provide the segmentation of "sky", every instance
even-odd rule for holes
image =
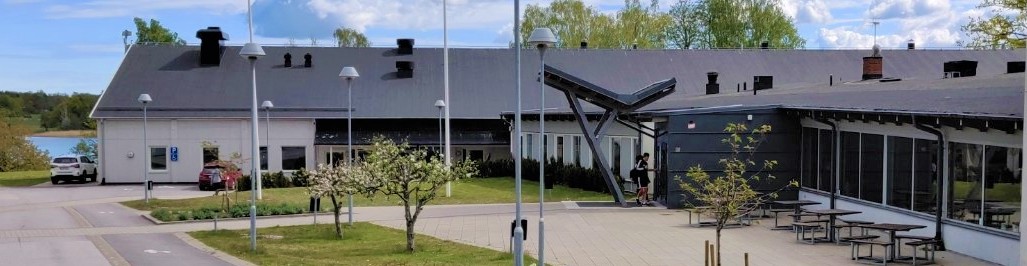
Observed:
[[[156,19],[191,44],[198,44],[195,31],[210,26],[219,26],[230,35],[229,45],[240,45],[248,41],[247,18],[247,2],[243,0],[0,0],[0,64],[0,90],[23,91],[43,91],[51,93],[100,93],[106,88],[123,58],[123,30],[135,31],[132,18]],[[873,21],[878,21],[877,42],[884,48],[901,48],[912,38],[918,47],[954,48],[964,36],[958,29],[971,18],[1002,11],[975,8],[981,0],[779,0],[782,10],[794,20],[809,49],[869,49],[874,42]],[[364,33],[374,46],[394,46],[396,38],[415,38],[417,47],[437,47],[443,44],[442,0],[256,0],[252,6],[255,42],[265,45],[309,45],[315,41],[319,45],[331,45],[331,30],[341,26],[353,28]],[[512,40],[514,4],[512,0],[447,0],[449,43],[451,47],[503,47]],[[587,4],[613,14],[624,5],[624,0],[582,0]],[[550,0],[522,0],[522,7],[533,4],[549,5]],[[661,9],[667,10],[677,0],[662,0]]]

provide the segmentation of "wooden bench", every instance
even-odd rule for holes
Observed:
[[[791,224],[796,234],[796,240],[801,243],[815,244],[817,239],[814,231],[822,227],[819,222],[796,222]],[[806,236],[806,231],[809,231],[811,236],[808,239]]]
[[[850,245],[851,258],[858,261],[860,260],[879,261],[883,265],[887,265],[888,255],[888,251],[893,244],[892,242],[884,241],[873,239],[866,239],[862,240],[853,240],[849,241]],[[873,256],[873,245],[883,246],[885,253],[883,257],[879,259]],[[860,256],[859,248],[863,245],[869,245],[870,247],[869,256]]]
[[[906,243],[906,245],[912,246],[914,249],[914,253],[912,257],[912,265],[920,265],[933,264],[935,261],[935,251],[939,242],[935,239],[927,239],[925,240],[920,240]],[[922,264],[918,264],[917,260],[922,257],[917,257],[916,251],[922,247],[924,248],[924,257],[921,258],[926,261]]]
[[[684,209],[684,211],[688,213],[688,217],[689,225],[694,225],[700,227],[706,225],[712,225],[712,223],[708,221],[705,225],[701,220],[702,213],[709,212],[712,207],[706,206],[698,206],[693,208]],[[694,212],[697,216],[696,223],[693,223],[692,215]]]
[[[935,238],[933,237],[924,236],[910,235],[896,235],[895,238],[896,243],[901,246],[897,250],[896,258],[902,257],[901,252],[901,250],[902,240],[906,239],[917,240],[917,241],[932,240]]]
[[[789,226],[787,226],[779,225],[779,214],[785,212],[792,212],[795,210],[787,209],[772,209],[768,211],[774,214],[774,226],[771,230],[787,230],[793,228]]]

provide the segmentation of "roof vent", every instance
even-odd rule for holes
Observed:
[[[907,49],[910,50],[914,50],[915,48],[915,44],[914,40],[910,39],[907,43]]]
[[[768,49],[769,47],[769,42],[765,41],[762,41],[760,44],[760,49]]]
[[[284,67],[288,67],[287,68],[292,66],[292,60],[291,62],[292,57],[290,53],[286,53],[284,56]]]
[[[753,87],[754,95],[756,91],[761,90],[769,89],[773,88],[773,76],[754,76],[754,85]]]
[[[706,93],[707,95],[714,94],[718,94],[719,92],[719,84],[717,83],[717,79],[720,73],[716,72],[708,72],[706,73],[708,80],[708,84],[706,84]]]
[[[397,73],[397,77],[400,78],[412,78],[413,76],[414,62],[410,61],[397,61],[396,63]]]
[[[588,47],[588,42],[586,41],[581,41],[580,44],[580,49],[587,49]]]
[[[976,76],[977,61],[961,60],[959,61],[953,61],[945,62],[943,66],[944,76],[946,78],[956,78],[961,77]]]
[[[229,39],[228,34],[221,31],[219,27],[208,27],[205,29],[201,29],[196,32],[196,38],[201,39],[200,52],[200,65],[211,66],[215,66],[220,65],[221,57],[224,50],[224,41]]]
[[[398,54],[403,55],[409,55],[413,54],[414,39],[397,39],[398,50]]]
[[[310,53],[306,53],[304,56],[304,67],[308,68],[312,67],[312,56]]]
[[[1021,73],[1025,72],[1025,61],[1009,61],[1011,62],[1007,62],[1007,72],[1005,73]]]

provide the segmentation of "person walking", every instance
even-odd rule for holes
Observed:
[[[640,205],[652,205],[649,199],[648,188],[650,181],[648,174],[652,169],[648,168],[649,153],[645,153],[640,156],[636,156],[636,160],[632,171],[634,174],[633,178],[638,187],[636,202]]]

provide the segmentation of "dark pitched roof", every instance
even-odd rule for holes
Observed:
[[[398,55],[390,48],[266,47],[267,56],[257,62],[257,81],[259,100],[272,100],[276,107],[272,117],[335,118],[345,116],[346,85],[337,77],[342,66],[356,66],[362,76],[353,83],[354,118],[435,118],[439,113],[432,103],[443,98],[442,48],[416,48],[413,55]],[[862,57],[870,53],[866,50],[587,50],[567,49],[546,52],[546,63],[616,93],[628,94],[657,81],[672,78],[677,80],[677,92],[653,104],[668,108],[687,108],[696,102],[689,100],[705,93],[706,72],[719,71],[722,91],[731,91],[737,82],[752,82],[752,75],[772,75],[777,88],[795,88],[827,83],[828,76],[833,74],[836,84],[861,79]],[[149,93],[153,98],[150,115],[156,117],[248,117],[250,104],[250,76],[248,63],[237,56],[239,47],[226,47],[220,67],[199,67],[199,46],[138,46],[131,48],[99,102],[92,116],[97,118],[140,117],[139,105],[135,100],[140,93]],[[450,49],[450,97],[451,115],[455,118],[498,118],[501,113],[515,111],[513,49]],[[884,76],[925,80],[941,78],[943,61],[975,60],[980,62],[977,70],[978,76],[991,76],[1004,73],[1006,61],[1022,61],[1022,50],[965,51],[961,50],[884,50]],[[523,109],[537,109],[539,94],[537,85],[538,59],[535,50],[524,50],[522,54]],[[400,79],[395,76],[395,61],[413,61],[415,66],[413,78]],[[313,57],[313,68],[282,67],[283,54],[292,53],[294,65],[302,66],[302,55],[309,52]],[[557,90],[547,89],[547,106],[566,110],[567,103]]]

